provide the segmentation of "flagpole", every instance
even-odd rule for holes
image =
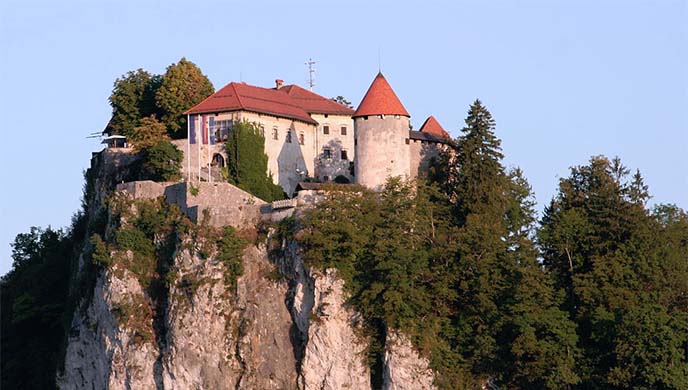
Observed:
[[[211,146],[210,135],[210,125],[208,125],[207,134],[207,142],[208,140],[207,149],[208,147],[207,152],[208,161],[207,159],[208,175],[208,182],[212,182],[211,169],[211,151],[210,144]]]
[[[187,114],[187,151],[186,155],[187,161],[187,182],[191,183],[191,168],[190,141],[190,115]]]

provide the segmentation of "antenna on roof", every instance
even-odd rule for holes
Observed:
[[[314,65],[318,62],[312,60],[312,58],[308,58],[310,59],[305,63],[308,67],[309,79],[308,84],[310,88],[311,92],[316,84],[315,83],[315,74],[316,70],[313,65]]]

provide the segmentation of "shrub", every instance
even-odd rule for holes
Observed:
[[[181,177],[181,165],[183,158],[183,153],[175,145],[168,141],[163,140],[150,147],[142,150],[142,161],[139,176],[140,180],[167,181],[178,181]]]

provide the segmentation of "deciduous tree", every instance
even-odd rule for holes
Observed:
[[[162,77],[160,85],[155,96],[156,103],[161,121],[165,124],[173,139],[186,137],[187,118],[182,113],[200,102],[214,92],[214,87],[209,80],[194,63],[183,57],[178,63],[170,65]]]

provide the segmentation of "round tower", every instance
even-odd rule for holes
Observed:
[[[388,177],[400,176],[405,177],[410,175],[410,159],[409,144],[410,116],[383,75],[378,73],[353,116],[354,124],[355,148],[355,182],[371,189],[380,189]]]

